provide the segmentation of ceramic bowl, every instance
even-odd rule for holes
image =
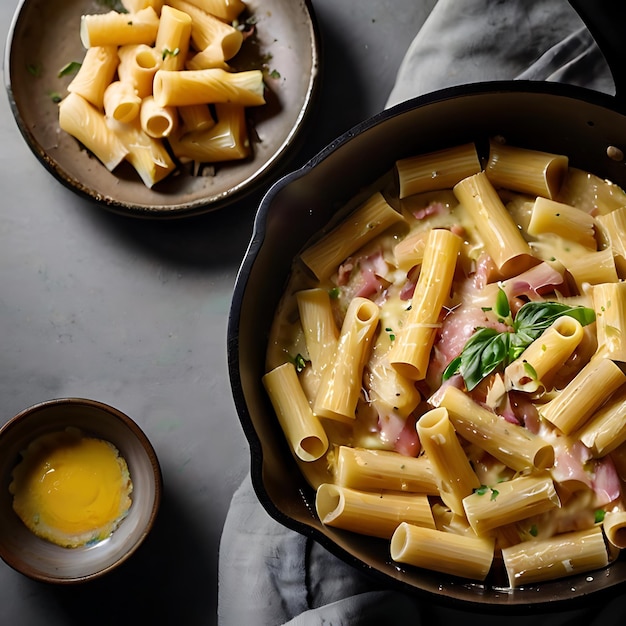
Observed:
[[[46,401],[27,408],[8,421],[0,430],[0,557],[11,567],[32,579],[53,583],[76,583],[96,578],[112,570],[128,559],[144,541],[154,524],[160,504],[162,489],[162,476],[157,456],[148,438],[133,420],[115,408],[93,400],[77,398],[66,398]],[[109,441],[118,449],[121,456],[126,460],[133,485],[131,506],[128,514],[109,538],[92,545],[75,548],[64,548],[40,538],[30,531],[13,510],[12,503],[13,499],[9,489],[12,471],[21,458],[20,453],[36,438],[47,433],[59,431],[69,427],[78,428],[86,434]]]
[[[20,131],[29,147],[45,168],[66,187],[100,206],[125,215],[150,218],[175,218],[204,213],[222,208],[259,189],[282,164],[300,141],[318,92],[319,54],[319,35],[310,0],[249,0],[244,18],[254,22],[254,34],[245,40],[240,51],[228,64],[235,70],[261,69],[264,73],[266,105],[247,108],[250,141],[253,148],[252,156],[243,160],[217,164],[213,173],[207,168],[203,176],[194,175],[184,168],[148,189],[128,163],[123,163],[111,173],[77,141],[59,129],[57,99],[64,94],[73,75],[59,76],[60,71],[69,63],[82,61],[85,53],[79,35],[81,14],[105,13],[112,4],[90,0],[20,0],[7,39],[4,62],[4,77],[10,105]]]

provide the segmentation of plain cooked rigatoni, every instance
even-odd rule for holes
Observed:
[[[124,11],[81,15],[80,36],[86,51],[82,66],[68,86],[69,103],[60,102],[59,127],[77,139],[112,171],[125,159],[134,166],[146,186],[151,187],[175,171],[182,162],[211,163],[246,159],[252,150],[247,124],[245,107],[265,105],[265,86],[263,72],[257,68],[235,73],[228,63],[241,49],[245,35],[233,24],[246,7],[245,2],[226,0],[123,0]],[[120,160],[110,135],[117,135],[129,153]],[[77,102],[77,98],[84,99],[90,108]],[[129,138],[137,142],[128,148]],[[161,142],[161,150],[153,141]]]
[[[328,436],[328,451],[317,460],[296,462],[317,495],[320,522],[387,540],[392,561],[409,566],[487,582],[494,567],[507,575],[512,588],[605,567],[625,545],[626,511],[623,460],[626,450],[626,377],[624,373],[624,268],[626,194],[612,183],[571,167],[566,156],[508,146],[498,139],[483,159],[466,145],[401,160],[394,171],[365,200],[303,251],[295,261],[271,330],[266,359],[267,377],[289,365],[302,398]],[[419,507],[429,506],[433,524],[420,508],[421,521],[398,515],[391,496],[420,495]],[[281,422],[299,421],[298,411],[281,413]],[[425,176],[429,170],[443,173],[441,177]],[[477,172],[474,163],[486,164]]]

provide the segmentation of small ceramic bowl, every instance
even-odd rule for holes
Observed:
[[[77,398],[66,398],[46,401],[27,408],[7,422],[0,430],[0,557],[11,567],[32,579],[54,583],[76,583],[96,578],[110,571],[128,559],[137,549],[146,537],[154,524],[160,503],[162,490],[162,476],[156,453],[146,436],[136,423],[117,409],[93,400]],[[27,527],[13,510],[13,497],[9,490],[14,469],[21,459],[21,453],[35,439],[45,434],[64,430],[69,427],[77,428],[86,435],[105,440],[113,444],[126,461],[133,485],[130,508],[127,515],[109,537],[95,544],[74,548],[65,548],[38,537]]]

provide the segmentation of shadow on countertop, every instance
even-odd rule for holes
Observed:
[[[43,587],[36,593],[49,596],[48,600],[56,605],[58,610],[65,615],[64,621],[68,626],[88,623],[92,626],[139,624],[214,624],[217,616],[217,555],[210,553],[208,546],[219,543],[219,537],[207,537],[215,525],[196,516],[189,503],[178,500],[174,489],[168,488],[166,482],[161,506],[155,527],[134,555],[117,569],[96,580],[76,585],[56,586],[27,581],[30,585]]]

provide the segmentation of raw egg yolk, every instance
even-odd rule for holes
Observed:
[[[44,436],[35,441],[25,452],[23,460],[14,470],[11,491],[14,495],[13,508],[25,524],[36,534],[55,543],[66,546],[75,546],[103,539],[110,535],[128,511],[131,485],[126,463],[112,444],[104,440],[84,436],[68,430]]]

